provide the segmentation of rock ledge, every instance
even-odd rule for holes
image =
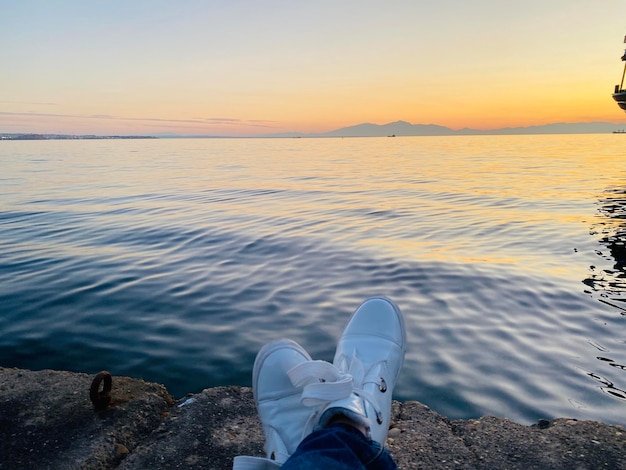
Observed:
[[[113,377],[112,401],[107,409],[96,412],[89,398],[89,390],[94,377],[86,374],[51,370],[36,371],[0,368],[0,468],[45,469],[141,469],[148,468],[229,469],[235,455],[263,455],[263,432],[254,406],[251,389],[243,387],[223,387],[211,388],[175,401],[162,385],[126,377]],[[387,444],[400,469],[426,468],[433,469],[626,469],[626,432],[623,427],[563,418],[526,426],[502,418],[486,417],[476,420],[449,420],[417,401],[394,402],[392,423]]]

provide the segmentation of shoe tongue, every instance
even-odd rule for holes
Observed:
[[[337,416],[343,416],[353,421],[358,425],[363,427],[369,430],[371,425],[371,421],[367,418],[363,402],[356,395],[352,395],[349,399],[338,401],[331,404],[322,414],[319,421],[319,426],[321,429],[328,427]]]

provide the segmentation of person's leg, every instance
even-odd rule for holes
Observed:
[[[397,467],[384,447],[390,423],[392,395],[404,358],[406,347],[406,336],[403,317],[398,307],[389,299],[378,297],[366,300],[352,315],[340,339],[332,365],[318,361],[304,363],[288,372],[295,386],[303,386],[302,397],[304,403],[321,409],[317,430],[304,439],[296,451],[285,463],[283,467],[288,470],[304,470],[312,468],[337,469],[392,469]]]
[[[322,429],[315,431],[304,439],[295,452],[282,466],[282,470],[311,470],[315,469],[334,470],[391,470],[397,468],[389,453],[376,442],[368,438],[353,425],[336,422]]]
[[[235,458],[234,468],[238,470],[251,469],[277,468],[293,453],[306,434],[312,430],[311,416],[315,413],[316,409],[304,407],[301,403],[301,387],[294,386],[287,375],[288,371],[297,366],[311,361],[309,354],[298,344],[291,340],[284,339],[268,343],[257,354],[253,368],[253,393],[256,406],[264,430],[266,458],[240,456]]]
[[[352,315],[339,342],[333,364],[321,361],[311,361],[307,353],[298,345],[292,341],[271,343],[260,351],[255,362],[253,380],[255,399],[266,437],[266,450],[268,459],[249,457],[235,457],[234,469],[243,470],[278,468],[286,457],[285,465],[286,470],[325,469],[348,469],[384,470],[397,468],[384,446],[390,422],[392,394],[403,362],[406,346],[406,336],[402,314],[393,302],[383,296],[366,300]],[[313,423],[319,424],[312,434]]]

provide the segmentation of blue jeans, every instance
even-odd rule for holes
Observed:
[[[315,431],[305,438],[291,456],[282,466],[281,470],[317,470],[321,469],[328,470],[390,470],[397,469],[396,465],[388,451],[382,447],[376,442],[364,436],[360,431],[349,425],[341,423],[335,423],[326,428]]]

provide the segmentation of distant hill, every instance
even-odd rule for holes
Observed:
[[[374,136],[387,136],[394,135],[398,136],[441,135],[454,135],[455,131],[447,127],[431,124],[426,125],[422,124],[411,124],[405,121],[397,121],[391,123],[380,125],[376,124],[366,123],[339,129],[322,134],[324,136],[332,137],[349,136],[359,137]]]
[[[572,134],[609,133],[626,128],[626,125],[621,126],[617,124],[602,122],[578,123],[555,123],[537,126],[519,127],[513,127],[490,130],[481,130],[465,128],[457,130],[433,124],[412,124],[405,121],[397,121],[382,125],[367,123],[346,127],[324,133],[314,134],[300,134],[292,132],[272,135],[274,137],[364,137],[403,136],[433,136],[456,135],[505,135],[528,134]]]

